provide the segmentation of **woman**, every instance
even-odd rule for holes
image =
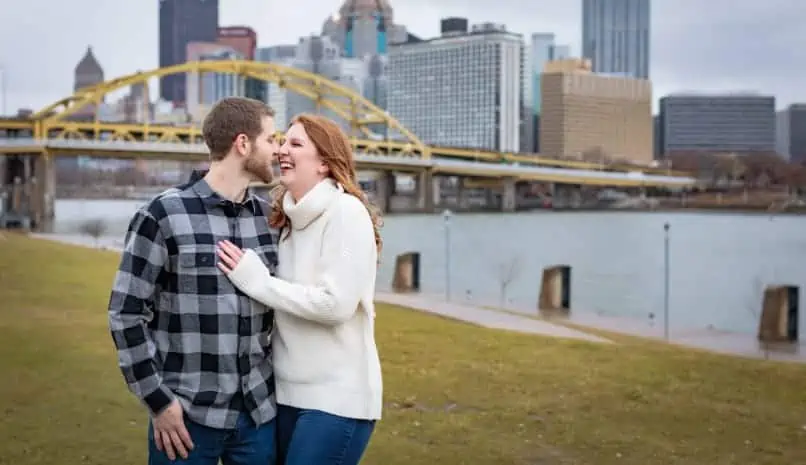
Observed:
[[[374,298],[377,261],[381,244],[378,216],[370,206],[358,185],[355,164],[347,137],[334,122],[317,115],[299,115],[292,121],[278,155],[280,183],[269,223],[281,232],[278,274],[273,277],[253,250],[242,251],[226,240],[219,245],[220,266],[234,284],[246,294],[276,310],[276,330],[272,340],[277,402],[278,463],[287,465],[330,464],[351,465],[359,462],[382,410],[382,377],[374,335]]]

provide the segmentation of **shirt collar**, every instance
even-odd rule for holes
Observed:
[[[206,205],[212,207],[218,207],[225,208],[230,205],[238,205],[248,208],[254,215],[259,214],[260,210],[258,204],[258,200],[251,188],[247,188],[245,195],[245,199],[239,204],[235,202],[225,199],[212,189],[208,182],[203,178],[209,170],[193,170],[190,176],[189,183],[191,187],[201,198]]]

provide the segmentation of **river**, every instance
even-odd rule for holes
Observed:
[[[450,217],[450,253],[446,253],[446,227],[442,215],[391,215],[385,218],[383,236],[385,245],[378,280],[379,289],[390,289],[395,255],[409,251],[421,252],[421,284],[425,294],[444,295],[449,275],[452,300],[468,300],[481,305],[503,305],[514,310],[535,312],[542,268],[562,263],[572,266],[572,309],[615,317],[629,317],[637,321],[661,321],[664,305],[664,223],[670,223],[669,301],[670,329],[712,329],[748,333],[756,332],[764,285],[775,284],[794,284],[806,290],[806,216],[718,213],[558,212],[541,211],[514,214],[461,214]],[[62,200],[56,202],[55,234],[75,234],[83,221],[101,217],[108,223],[108,239],[122,240],[129,218],[141,202],[121,200]],[[511,268],[517,271],[502,300],[499,281]],[[800,334],[806,334],[806,315],[801,311]]]

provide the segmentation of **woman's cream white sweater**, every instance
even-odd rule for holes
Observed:
[[[315,409],[345,417],[361,419],[380,419],[382,409],[382,376],[374,335],[374,299],[377,259],[372,221],[364,205],[333,181],[328,179],[319,183],[298,202],[294,202],[289,194],[282,200],[292,227],[289,237],[280,241],[278,275],[274,278],[254,252],[249,249],[229,277],[247,295],[275,309],[276,327],[272,340],[277,403],[305,409]]]

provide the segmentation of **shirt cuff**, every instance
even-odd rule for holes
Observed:
[[[256,253],[250,249],[246,249],[242,258],[232,271],[228,275],[229,279],[240,289],[244,291],[255,285],[254,280],[259,279],[263,275],[270,272]]]
[[[161,386],[156,390],[142,399],[153,415],[157,415],[170,405],[174,398],[172,393],[168,389],[163,386]]]

